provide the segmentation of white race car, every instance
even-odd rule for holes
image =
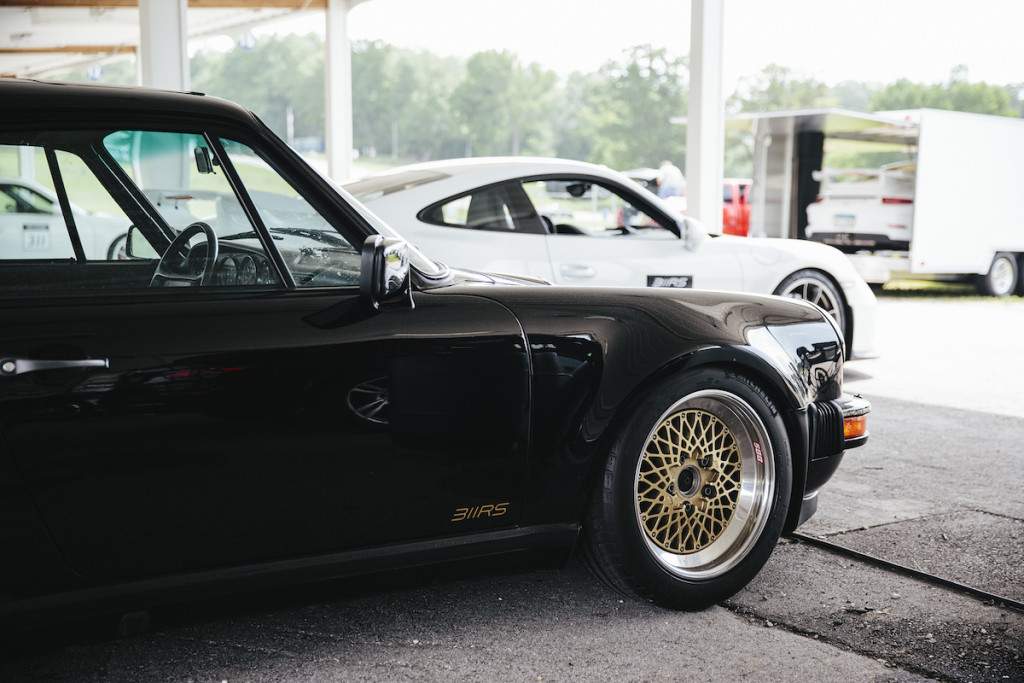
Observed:
[[[64,214],[55,194],[49,189],[32,181],[21,178],[0,178],[0,258],[5,260],[64,259],[76,259],[75,249],[69,236]],[[84,255],[88,260],[112,260],[119,257],[129,226],[126,220],[99,213],[87,211],[71,203],[68,208],[78,230]]]
[[[799,240],[739,238],[727,235],[711,235],[694,219],[685,217],[626,176],[601,166],[570,160],[515,157],[448,160],[399,167],[344,184],[344,188],[419,248],[454,266],[538,278],[564,285],[683,287],[763,293],[808,299],[828,312],[843,331],[852,357],[874,357],[875,295],[842,253],[832,247]]]
[[[863,249],[909,251],[913,222],[916,164],[901,161],[877,169],[827,169],[815,172],[814,177],[821,182],[820,193],[816,201],[807,207],[807,239],[832,245],[844,252],[853,253]]]

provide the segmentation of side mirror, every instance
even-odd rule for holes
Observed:
[[[700,222],[693,218],[686,216],[679,219],[680,227],[680,233],[683,239],[684,245],[687,250],[694,251],[707,239],[709,235],[706,229]]]
[[[381,235],[372,235],[365,240],[362,248],[359,291],[362,296],[367,297],[375,309],[399,306],[413,308],[410,268],[407,244],[402,239],[386,238]]]
[[[157,259],[160,256],[137,227],[133,225],[129,227],[125,245],[125,255],[129,258]]]

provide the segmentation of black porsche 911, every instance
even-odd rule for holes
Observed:
[[[53,190],[60,206],[0,220],[0,544],[0,631],[95,614],[125,613],[186,599],[538,548],[579,553],[597,576],[626,594],[676,608],[699,610],[742,589],[766,562],[779,537],[814,514],[819,492],[848,449],[866,441],[867,401],[842,392],[843,340],[830,317],[809,303],[773,297],[686,290],[565,289],[527,280],[458,270],[432,261],[310,168],[249,111],[205,95],[0,79],[0,174],[28,178]],[[85,258],[90,236],[73,207],[122,219],[126,231],[105,259]]]

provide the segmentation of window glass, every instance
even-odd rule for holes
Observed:
[[[242,180],[262,222],[271,235],[275,245],[297,285],[305,287],[323,286],[358,285],[361,259],[360,251],[346,239],[299,193],[287,179],[273,169],[249,147],[229,140],[221,140],[233,166]]]
[[[449,202],[439,207],[436,207],[432,213],[432,222],[437,222],[453,226],[468,227],[468,208],[473,195],[467,195]]]
[[[481,189],[428,209],[422,216],[426,221],[452,227],[492,231],[536,233],[541,234],[547,231],[534,206],[527,194],[519,183],[507,183]]]
[[[54,213],[57,208],[52,200],[39,193],[39,192],[24,185],[7,182],[0,184],[0,212],[10,214],[20,213],[27,214],[32,213],[49,214]]]
[[[46,190],[40,185],[29,180],[12,179],[0,186],[0,260],[55,259],[72,259],[76,255],[63,217],[55,199],[43,194]]]
[[[98,261],[118,259],[130,221],[111,199],[79,156],[62,150],[53,150],[55,163],[68,198],[71,226],[53,189],[56,185],[44,150],[34,145],[5,145],[0,150],[0,157],[17,169],[16,177],[6,178],[0,185],[0,260],[7,261],[85,260]],[[72,233],[72,225],[82,247],[82,259],[76,254]],[[22,174],[17,159],[29,159],[28,168]]]
[[[6,175],[0,183],[0,293],[66,290],[111,293],[160,287],[281,287],[293,281],[300,286],[356,285],[359,278],[360,254],[284,177],[247,146],[200,133],[126,130],[49,130],[0,132],[0,167]]]
[[[552,233],[604,237],[643,233],[649,235],[656,233],[671,234],[621,195],[602,185],[589,180],[567,178],[531,181],[523,183],[524,190]]]
[[[157,214],[159,221],[141,220],[138,235],[133,238],[131,255],[148,257],[156,262],[151,284],[169,286],[274,286],[282,284],[272,260],[258,236],[209,140],[203,134],[154,131],[117,131],[104,137],[103,146],[145,199],[142,211]],[[181,236],[190,251],[179,259],[169,247],[168,238],[174,238],[187,230],[192,237]],[[217,257],[212,264],[206,257],[216,247]]]
[[[222,236],[243,229],[252,229],[223,170],[219,167],[203,135],[145,131],[120,131],[104,137],[103,145],[146,197],[169,227],[179,231],[198,221],[206,222]]]

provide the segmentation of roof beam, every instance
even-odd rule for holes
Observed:
[[[55,53],[88,54],[134,53],[138,50],[135,45],[126,44],[124,45],[77,45],[22,48],[0,48],[0,54],[46,54]]]
[[[189,0],[188,7],[198,9],[283,9],[306,10],[326,10],[328,0]],[[138,0],[0,0],[0,7],[47,8],[82,8],[86,7],[107,8],[134,8],[138,6]]]

